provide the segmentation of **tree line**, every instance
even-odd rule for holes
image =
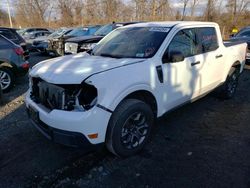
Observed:
[[[13,2],[14,13],[12,13],[12,17],[15,27],[32,27],[36,26],[56,28],[57,27],[68,27],[85,25],[102,24],[114,21],[150,21],[185,20],[214,21],[218,23],[224,30],[229,31],[232,27],[236,27],[240,28],[250,24],[250,12],[249,8],[250,4],[250,0],[178,0],[178,7],[174,7],[173,1],[167,0],[84,0],[19,0]],[[0,25],[8,25],[8,15],[0,9]]]

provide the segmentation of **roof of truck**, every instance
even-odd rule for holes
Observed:
[[[209,25],[214,26],[218,25],[214,22],[200,22],[196,21],[198,22],[190,21],[166,21],[162,22],[149,22],[139,23],[131,25],[125,26],[128,27],[153,27],[151,26],[156,27],[168,27],[181,26],[198,25]]]

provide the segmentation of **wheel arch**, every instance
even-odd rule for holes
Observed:
[[[13,68],[13,67],[8,60],[4,59],[0,59],[0,68],[6,67],[4,68],[11,68],[9,69]]]
[[[230,68],[229,72],[227,76],[230,76],[235,70],[236,69],[240,69],[240,71],[241,73],[244,67],[240,62],[241,61],[237,61],[235,62],[234,62],[232,66]]]

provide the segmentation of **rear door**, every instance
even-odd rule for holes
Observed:
[[[219,47],[218,37],[217,36],[216,29],[213,27],[204,27],[200,28],[197,28],[197,30],[200,46],[202,50],[202,57],[204,61],[204,67],[200,72],[203,77],[202,86],[202,93],[205,93],[209,91],[214,88],[220,83],[223,76],[224,69],[222,48]]]
[[[204,63],[202,58],[198,44],[197,36],[195,27],[188,29],[184,29],[175,34],[163,56],[162,62],[163,62],[162,66],[164,87],[163,100],[167,109],[168,110],[179,105],[188,101],[200,94],[201,86],[201,79],[202,77],[200,73]],[[179,60],[173,60],[170,58],[171,54],[182,54],[185,59]]]

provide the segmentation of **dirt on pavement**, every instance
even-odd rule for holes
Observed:
[[[126,159],[118,158],[108,152],[105,147],[101,147],[97,150],[91,151],[66,147],[50,142],[36,130],[29,121],[25,111],[24,94],[28,87],[28,77],[18,79],[17,83],[10,93],[4,94],[5,104],[0,107],[0,187],[116,187],[238,187],[250,187],[250,89],[250,70],[246,69],[240,78],[239,86],[236,96],[230,100],[219,100],[214,93],[210,94],[202,99],[165,115],[159,119],[155,127],[151,141],[143,151],[137,155]],[[34,64],[47,58],[33,53],[30,62]]]

